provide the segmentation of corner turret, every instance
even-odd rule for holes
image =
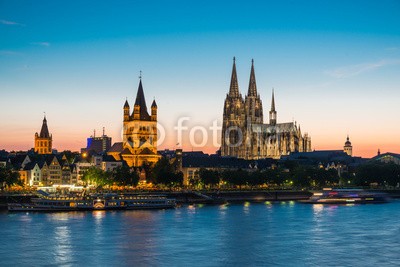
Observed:
[[[158,109],[155,99],[154,99],[151,106],[151,121],[157,121],[157,109]]]
[[[129,121],[130,117],[129,115],[130,111],[130,107],[128,102],[126,99],[123,109],[123,120],[124,122]]]

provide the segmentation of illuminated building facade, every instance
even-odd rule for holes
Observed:
[[[50,134],[48,129],[46,115],[43,120],[42,127],[39,135],[37,132],[35,133],[34,146],[34,151],[38,153],[39,154],[51,154],[52,152],[52,135]]]
[[[284,155],[288,155],[292,152],[306,152],[311,151],[311,137],[306,133],[302,135],[300,127],[295,122],[277,123],[277,113],[275,106],[274,91],[272,94],[271,109],[269,113],[269,124],[264,123],[262,102],[257,91],[256,81],[254,67],[254,60],[252,62],[248,92],[244,99],[239,91],[236,69],[235,58],[234,59],[229,93],[227,94],[224,105],[221,148],[221,155],[253,160],[265,158],[273,158],[278,159]]]
[[[127,162],[128,166],[133,167],[140,167],[144,164],[152,164],[157,162],[160,157],[157,152],[157,105],[154,99],[151,106],[151,114],[148,113],[141,78],[140,79],[136,99],[132,113],[130,113],[130,107],[127,99],[123,108],[123,135],[122,150],[119,157],[120,157]],[[119,158],[110,153],[112,155],[119,161]]]

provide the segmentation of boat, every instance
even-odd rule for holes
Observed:
[[[106,194],[94,194],[86,196],[55,196],[42,194],[38,197],[32,198],[30,202],[24,203],[8,203],[8,211],[72,211],[95,210],[122,210],[145,209],[162,209],[175,208],[177,200],[168,198],[163,195],[140,195],[142,194],[132,195]]]
[[[308,200],[304,200],[298,201],[302,203],[317,204],[369,204],[386,203],[390,201],[389,197],[386,193],[366,191],[362,189],[332,189],[328,188],[321,191],[314,192],[312,196]]]

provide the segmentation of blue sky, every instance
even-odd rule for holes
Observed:
[[[275,87],[278,122],[297,120],[302,126],[302,131],[310,132],[314,149],[339,149],[349,132],[356,155],[373,156],[379,147],[383,151],[400,152],[398,119],[400,94],[400,1],[134,1],[50,1],[0,1],[0,104],[3,108],[0,125],[0,149],[29,149],[33,144],[33,134],[40,129],[43,112],[46,112],[55,148],[77,150],[85,145],[85,141],[95,128],[99,132],[104,125],[114,141],[119,141],[122,124],[122,107],[126,97],[132,104],[137,90],[139,71],[143,71],[143,83],[148,107],[155,96],[159,109],[159,120],[167,132],[167,140],[161,148],[174,146],[174,127],[179,117],[190,116],[188,126],[202,125],[208,128],[214,119],[221,120],[224,99],[229,87],[232,58],[236,56],[240,90],[244,96],[247,90],[251,61],[254,57],[258,90],[264,103],[264,114],[268,114],[272,87]],[[217,150],[209,143],[204,149],[209,152]]]

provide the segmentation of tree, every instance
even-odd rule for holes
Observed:
[[[142,168],[145,172],[147,182],[155,183],[155,181],[151,178],[153,178],[152,171],[152,164],[150,163],[145,162],[142,164]]]
[[[90,167],[84,174],[82,178],[82,181],[86,182],[89,185],[102,186],[107,185],[111,183],[111,180],[109,179],[110,175],[109,173],[97,168],[93,166],[94,167]]]
[[[203,184],[207,186],[211,186],[211,187],[219,184],[220,180],[220,176],[218,171],[209,170],[202,168],[199,170],[199,174],[200,180]]]
[[[241,187],[241,186],[246,184],[248,180],[248,173],[245,171],[241,169],[237,169],[239,170],[228,170],[223,172],[222,175],[223,180],[228,184],[232,186],[239,186],[240,189]]]
[[[161,184],[165,185],[169,187],[177,186],[181,186],[183,182],[183,173],[181,172],[176,172],[175,169],[168,159],[164,157],[163,157],[155,164],[151,174],[152,178],[157,184]]]
[[[354,182],[356,185],[363,186],[367,186],[372,183],[376,183],[380,185],[398,186],[397,185],[400,181],[400,166],[393,163],[385,163],[371,162],[366,164],[362,165],[357,168],[355,177]]]
[[[258,186],[264,184],[265,181],[264,176],[265,174],[258,170],[255,171],[248,174],[248,184],[252,186]]]
[[[114,169],[111,174],[112,180],[115,184],[120,185],[127,186],[125,185],[137,186],[137,185],[139,181],[139,176],[137,172],[129,168],[128,166],[124,165],[125,166],[121,166]]]
[[[21,185],[22,185],[22,181],[19,178],[19,173],[17,172],[15,172],[8,168],[1,166],[0,167],[0,187],[3,188],[4,186],[8,186],[16,184]]]

